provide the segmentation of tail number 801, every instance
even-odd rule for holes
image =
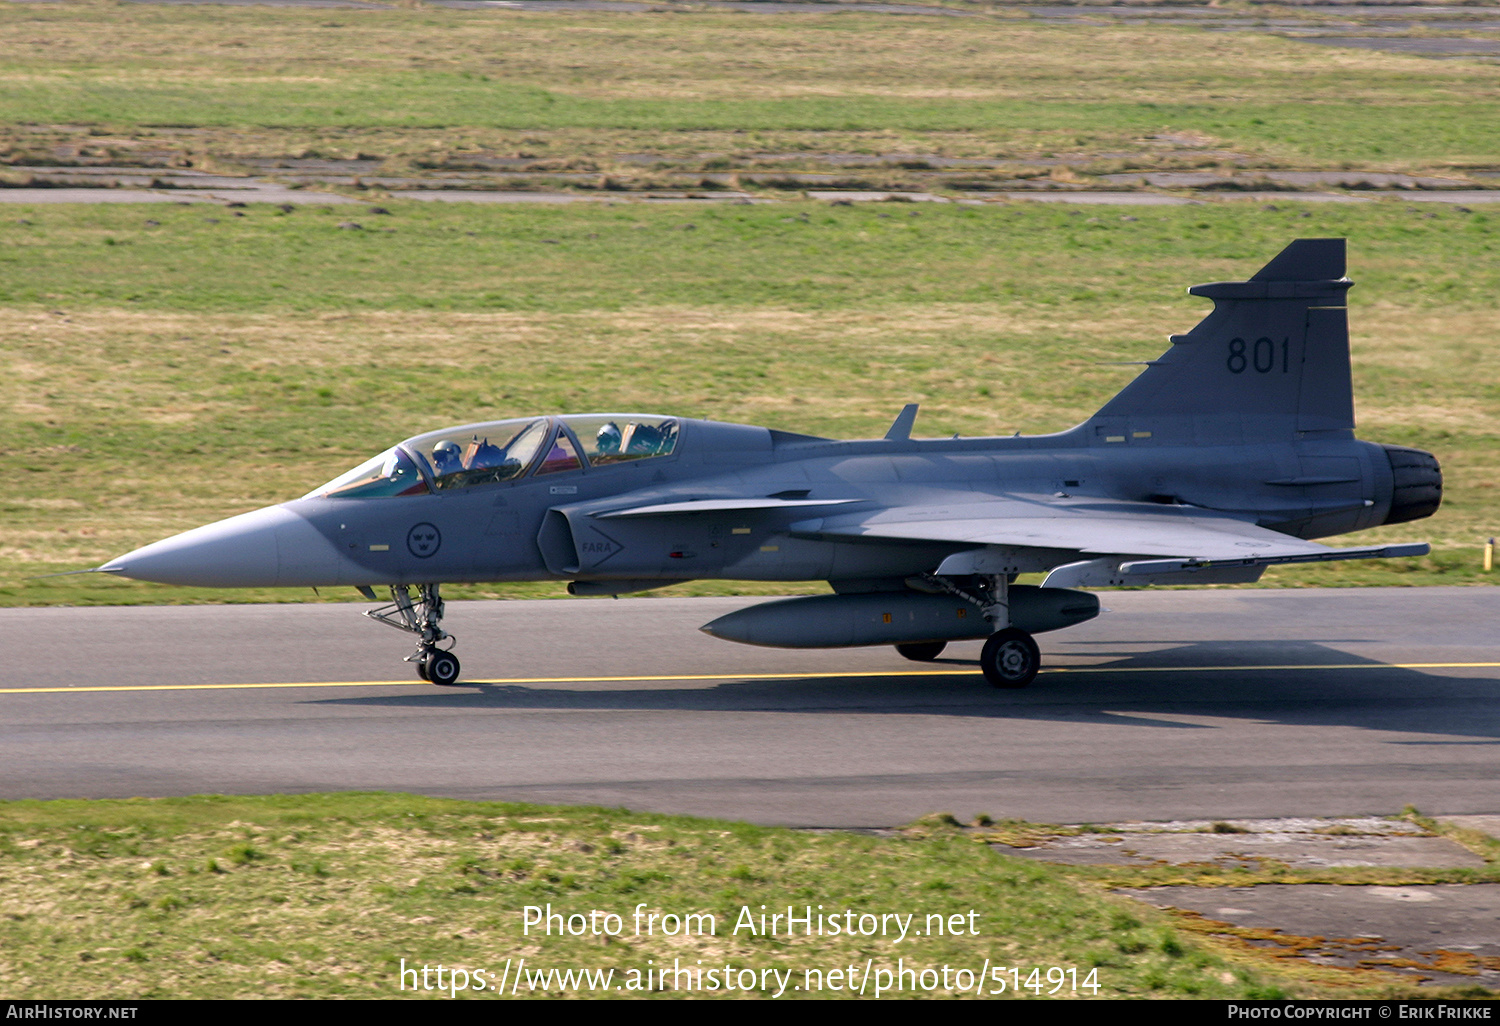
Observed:
[[[1260,374],[1268,374],[1280,367],[1280,373],[1289,373],[1289,339],[1283,338],[1279,344],[1266,337],[1259,338],[1249,344],[1245,339],[1236,337],[1229,342],[1226,366],[1230,372],[1237,375],[1251,369]]]

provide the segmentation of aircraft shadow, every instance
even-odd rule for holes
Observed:
[[[969,659],[953,658],[905,667],[918,676],[880,677],[855,673],[799,678],[686,682],[666,687],[649,682],[537,685],[469,683],[398,694],[314,699],[307,704],[459,711],[488,709],[799,713],[804,714],[914,715],[1123,724],[1177,730],[1214,730],[1211,724],[1184,722],[1177,717],[1208,717],[1311,726],[1350,726],[1391,732],[1435,734],[1500,742],[1500,673],[1486,669],[1455,677],[1392,666],[1312,642],[1235,642],[1190,642],[1150,652],[1086,652],[1090,659],[1105,658],[1096,666],[1066,665],[1072,652],[1051,656],[1048,668],[1026,689],[1011,691],[989,687]],[[1400,744],[1490,743],[1410,740]]]

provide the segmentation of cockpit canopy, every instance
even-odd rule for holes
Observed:
[[[676,449],[680,421],[671,417],[635,414],[591,414],[561,417],[520,418],[444,429],[410,438],[307,494],[306,498],[321,497],[356,498],[418,495],[567,471],[575,471],[670,455]]]

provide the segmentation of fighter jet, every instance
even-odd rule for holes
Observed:
[[[1345,239],[1297,239],[1248,280],[1195,285],[1188,293],[1213,301],[1214,309],[1090,418],[1065,432],[1030,436],[913,439],[916,405],[906,405],[880,440],[838,440],[759,427],[638,413],[537,416],[444,428],[407,439],[297,499],[198,528],[127,554],[95,570],[148,581],[200,586],[353,586],[372,602],[387,587],[392,601],[365,614],[417,636],[410,662],[432,684],[451,685],[461,676],[439,591],[443,583],[564,580],[575,595],[620,595],[700,578],[829,582],[833,594],[770,601],[718,618],[700,629],[714,637],[756,645],[795,647],[891,646],[910,660],[934,660],[949,641],[983,638],[982,675],[997,688],[1025,687],[1042,662],[1033,634],[1074,625],[1099,614],[1096,587],[1254,582],[1270,564],[1423,555],[1427,544],[1331,548],[1310,540],[1427,517],[1441,504],[1441,468],[1428,452],[1355,439],[1346,304]],[[1046,573],[1040,587],[1015,583],[1029,573]]]

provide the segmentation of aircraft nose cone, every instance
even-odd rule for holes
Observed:
[[[280,583],[279,548],[305,534],[309,541],[328,546],[307,521],[282,507],[270,507],[241,515],[189,531],[136,550],[109,562],[102,570],[131,578],[169,584],[208,587],[276,586]]]

